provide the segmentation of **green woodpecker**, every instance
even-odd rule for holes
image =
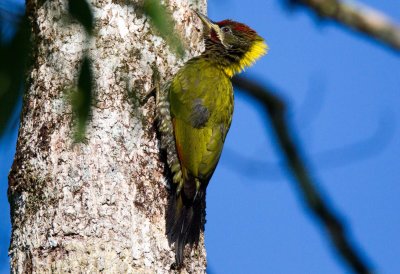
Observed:
[[[185,245],[189,243],[191,248],[198,243],[200,231],[204,229],[205,217],[205,200],[206,188],[216,167],[220,157],[226,136],[231,124],[234,103],[231,78],[266,53],[267,49],[264,39],[253,30],[244,24],[229,20],[214,22],[196,11],[203,24],[203,35],[205,42],[205,50],[202,54],[187,61],[168,84],[157,93],[157,113],[161,138],[161,147],[167,151],[167,161],[172,173],[173,181],[175,186],[167,214],[167,234],[171,243],[175,243],[176,267],[182,267]]]

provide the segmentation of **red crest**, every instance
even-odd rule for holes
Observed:
[[[256,32],[245,24],[239,23],[228,19],[216,23],[217,25],[221,27],[225,26],[229,26],[234,30],[238,32],[244,33],[250,36],[252,36],[256,35]]]

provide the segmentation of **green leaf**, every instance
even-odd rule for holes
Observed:
[[[29,60],[31,47],[30,38],[30,33],[29,24],[25,15],[20,20],[19,24],[17,27],[16,33],[12,40],[7,44],[0,40],[0,119],[0,136],[2,136],[11,117],[15,109],[17,103],[23,91],[23,85],[26,75],[26,71]]]
[[[91,35],[93,31],[94,24],[94,20],[92,12],[89,5],[86,0],[69,0],[69,4],[68,6],[70,15],[77,20],[78,20],[79,23],[83,25],[89,35]]]
[[[160,2],[159,0],[145,0],[143,6],[143,12],[151,19],[150,21],[152,25],[159,33],[162,38],[166,40],[166,41],[179,57],[183,57],[184,53],[184,47],[182,42],[180,38],[175,31],[174,28],[175,23],[170,13],[166,9]]]
[[[75,142],[83,142],[85,138],[86,128],[90,116],[92,97],[93,99],[93,78],[91,62],[89,58],[85,56],[82,62],[78,80],[78,84],[77,88],[71,95],[71,101],[75,128],[74,137]]]

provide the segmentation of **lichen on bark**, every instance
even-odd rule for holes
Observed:
[[[165,236],[165,212],[167,200],[167,187],[164,175],[164,163],[160,157],[159,145],[154,126],[154,98],[150,98],[144,105],[137,100],[152,90],[152,66],[156,66],[165,81],[191,56],[199,54],[201,48],[199,28],[200,24],[191,12],[190,7],[205,11],[205,0],[191,2],[172,0],[165,2],[176,22],[176,30],[183,39],[187,48],[185,58],[180,60],[170,51],[164,40],[154,34],[147,19],[137,8],[138,2],[97,0],[89,1],[95,20],[94,35],[88,40],[83,27],[68,17],[67,1],[61,0],[44,1],[28,0],[26,9],[31,22],[34,44],[34,62],[29,72],[15,158],[9,177],[9,197],[12,214],[12,239],[10,248],[11,268],[14,273],[47,272],[170,273],[170,266],[174,261],[174,253]],[[85,143],[73,143],[72,111],[65,92],[76,84],[80,62],[85,51],[90,56],[93,66],[95,99],[93,103]],[[206,261],[203,240],[199,247],[187,255],[185,271],[193,273],[205,272]]]

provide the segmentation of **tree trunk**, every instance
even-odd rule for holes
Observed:
[[[133,1],[89,0],[95,19],[94,37],[88,39],[82,26],[68,16],[67,2],[62,0],[27,0],[27,12],[31,21],[34,46],[33,62],[28,78],[15,159],[9,178],[9,197],[12,219],[12,237],[10,251],[12,273],[46,272],[63,273],[101,272],[108,273],[168,273],[174,260],[174,253],[165,236],[165,216],[168,193],[164,170],[165,164],[160,157],[159,145],[154,124],[154,97],[142,105],[139,99],[152,89],[152,65],[157,67],[164,81],[170,77],[183,63],[169,49],[168,45],[150,27],[148,18],[137,8],[138,4]],[[92,108],[85,143],[74,143],[71,105],[68,100],[68,90],[76,86],[83,53],[87,51],[92,61],[95,99],[92,104]],[[206,0],[181,1],[177,0],[166,0],[166,5],[176,21],[175,29],[182,36],[187,48],[185,60],[201,51],[201,25],[189,8],[194,8],[205,12]],[[192,273],[205,273],[206,259],[203,236],[201,242],[185,259],[185,271]]]

